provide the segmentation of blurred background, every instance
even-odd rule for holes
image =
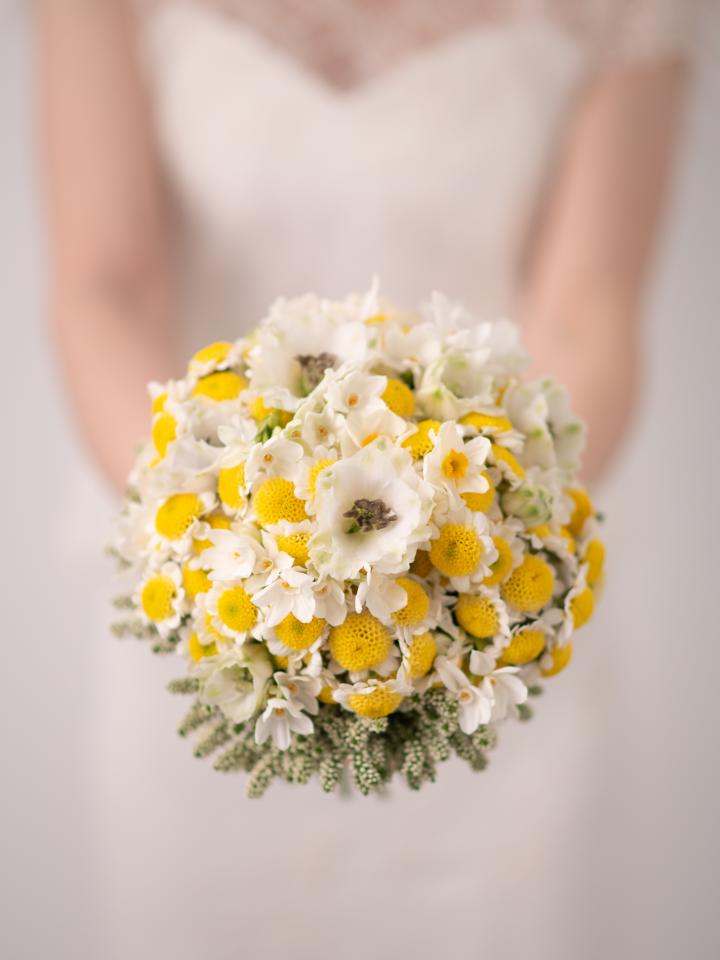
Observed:
[[[571,845],[579,828],[589,834],[587,869],[570,899],[557,903],[557,922],[571,913],[588,918],[605,939],[577,956],[714,958],[720,956],[720,933],[717,914],[720,792],[718,698],[718,576],[720,444],[718,395],[720,350],[720,13],[713,4],[705,24],[673,193],[645,312],[645,377],[640,412],[613,476],[597,497],[607,515],[610,580],[591,644],[552,695],[573,706],[567,689],[584,678],[600,690],[589,722],[606,728],[606,753],[584,758],[599,793],[592,820],[570,826],[564,841]],[[162,697],[166,670],[102,632],[107,599],[95,587],[116,498],[93,472],[72,421],[48,337],[43,237],[39,207],[29,36],[21,5],[0,0],[0,289],[4,322],[2,394],[2,560],[4,661],[1,706],[3,767],[0,800],[0,954],[8,958],[129,956],[113,945],[126,918],[107,869],[107,825],[102,818],[110,768],[129,759],[113,752],[122,726],[138,720],[112,711],[115,682],[131,685],[141,707]],[[192,766],[186,745],[173,741],[171,707],[146,736],[164,738],[175,762]],[[511,741],[518,751],[527,746],[528,728]]]

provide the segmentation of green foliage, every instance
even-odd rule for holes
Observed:
[[[488,764],[487,753],[495,744],[495,732],[492,726],[482,727],[469,736],[459,730],[457,704],[446,690],[438,688],[407,700],[401,709],[386,718],[372,720],[360,717],[334,705],[321,704],[318,716],[314,718],[315,733],[308,737],[295,735],[288,750],[282,752],[269,740],[259,746],[254,739],[254,721],[229,725],[218,709],[195,702],[178,727],[182,737],[194,733],[197,737],[193,753],[200,758],[215,754],[214,768],[221,772],[247,771],[246,792],[248,797],[259,798],[276,778],[295,784],[305,784],[316,775],[323,790],[329,792],[350,781],[362,795],[381,792],[394,775],[400,775],[412,789],[419,789],[423,783],[435,781],[438,764],[457,754],[475,770],[481,770]],[[171,682],[169,689],[176,693],[195,693],[198,685],[190,677]]]

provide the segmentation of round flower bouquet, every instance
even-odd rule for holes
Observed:
[[[215,755],[216,770],[248,770],[247,794],[258,797],[275,777],[301,784],[317,775],[324,790],[351,779],[362,793],[380,789],[397,771],[413,789],[435,778],[438,763],[455,754],[481,770],[503,720],[530,716],[526,699],[568,664],[572,636],[591,616],[605,555],[590,499],[575,482],[584,431],[569,409],[566,393],[549,380],[526,382],[519,378],[526,359],[510,321],[480,322],[437,293],[420,314],[404,312],[383,301],[376,290],[337,303],[312,296],[277,301],[255,332],[236,341],[212,343],[194,355],[184,378],[152,386],[152,432],[130,477],[114,548],[132,583],[117,603],[128,615],[115,629],[148,640],[154,651],[179,655],[184,673],[169,689],[195,698],[179,732],[194,737],[196,756]]]

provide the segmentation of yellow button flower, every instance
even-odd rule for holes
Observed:
[[[429,435],[431,430],[437,432],[440,427],[440,422],[432,419],[426,419],[417,423],[417,428],[415,432],[403,441],[402,446],[408,449],[415,460],[419,460],[433,449],[433,442]]]
[[[501,658],[503,663],[507,665],[521,666],[537,658],[542,652],[545,646],[546,637],[542,631],[530,628],[518,631],[513,637],[509,645],[503,649]]]
[[[423,621],[427,617],[430,603],[429,596],[423,587],[415,581],[406,577],[399,577],[395,583],[406,591],[407,601],[404,607],[392,614],[392,619],[398,626],[405,627],[415,626]]]
[[[574,629],[578,630],[591,618],[594,608],[594,596],[592,590],[587,587],[577,594],[570,600],[569,607],[569,611],[572,618]]]
[[[502,588],[502,593],[505,600],[518,611],[529,613],[538,611],[548,603],[552,596],[555,580],[553,571],[549,564],[537,555],[529,554],[525,558],[520,566],[515,569]]]
[[[223,591],[218,598],[217,605],[218,616],[222,623],[237,633],[245,633],[255,625],[258,613],[249,596],[242,586],[236,586]]]
[[[392,412],[406,419],[413,416],[415,405],[415,399],[412,390],[402,381],[396,378],[387,378],[387,385],[381,397]]]
[[[231,371],[219,371],[201,378],[192,390],[192,396],[202,396],[217,402],[229,400],[237,398],[240,393],[247,388],[248,384],[245,378]]]
[[[252,500],[252,504],[259,521],[264,526],[268,526],[284,520],[294,523],[300,522],[307,519],[304,502],[295,495],[293,482],[281,477],[271,477],[261,482],[254,494]]]
[[[403,700],[403,696],[397,692],[382,686],[378,686],[372,692],[351,694],[347,698],[347,706],[355,713],[366,718],[377,719],[387,716],[396,710]]]
[[[218,496],[221,502],[231,510],[239,509],[244,502],[244,496],[242,491],[245,485],[245,467],[244,462],[233,466],[220,469],[218,476]]]
[[[170,618],[174,613],[173,601],[176,596],[176,584],[170,576],[160,574],[147,580],[142,590],[141,597],[141,605],[147,617],[154,622],[159,622]]]
[[[470,594],[460,594],[455,609],[455,614],[459,625],[471,635],[479,639],[489,639],[497,634],[500,626],[498,615],[493,602],[488,598],[483,596]]]
[[[155,526],[158,533],[169,540],[179,539],[186,533],[194,521],[201,515],[203,508],[201,500],[196,494],[190,493],[174,494],[166,500],[158,510],[155,519]]]
[[[478,566],[483,554],[483,545],[475,529],[471,526],[455,523],[447,523],[441,529],[438,537],[430,543],[430,559],[433,564],[440,572],[449,577],[460,577],[470,575]]]
[[[275,628],[276,636],[286,646],[294,650],[304,650],[311,646],[321,635],[326,626],[326,620],[314,617],[307,623],[303,623],[290,612]]]
[[[432,667],[437,653],[437,646],[434,636],[431,631],[413,636],[408,646],[408,650],[405,661],[407,671],[411,679],[418,679],[426,675]]]
[[[550,652],[552,662],[551,666],[542,669],[541,672],[544,677],[549,677],[554,676],[562,671],[570,661],[572,656],[572,644],[569,642],[562,646],[556,646]]]
[[[378,666],[388,658],[392,649],[392,642],[389,631],[379,620],[367,611],[359,613],[350,613],[342,624],[333,628],[329,638],[330,651],[335,660],[345,669],[351,671],[361,671]]]

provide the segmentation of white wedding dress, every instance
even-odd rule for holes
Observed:
[[[618,908],[624,887],[607,859],[613,819],[603,798],[614,773],[606,705],[620,695],[606,639],[613,627],[609,605],[578,643],[573,669],[550,683],[530,725],[509,725],[487,771],[478,776],[454,761],[441,768],[438,782],[415,794],[398,784],[388,799],[324,796],[316,785],[302,789],[275,784],[260,803],[244,799],[242,775],[219,776],[173,733],[186,703],[163,692],[163,681],[179,673],[181,664],[153,659],[140,644],[106,642],[100,832],[105,870],[102,885],[108,956],[118,960],[344,957],[435,957],[443,951],[468,957],[599,958],[613,956],[613,926],[603,919]],[[170,2],[148,13],[144,26],[145,51],[163,155],[180,214],[183,353],[218,337],[235,336],[258,321],[273,296],[314,290],[329,295],[364,289],[377,272],[388,295],[410,306],[437,287],[486,315],[511,312],[526,235],[574,102],[590,68],[589,45],[549,14],[488,20],[404,58],[358,87],[340,92],[242,22],[201,4]],[[659,29],[646,45],[679,42],[677,32]]]

